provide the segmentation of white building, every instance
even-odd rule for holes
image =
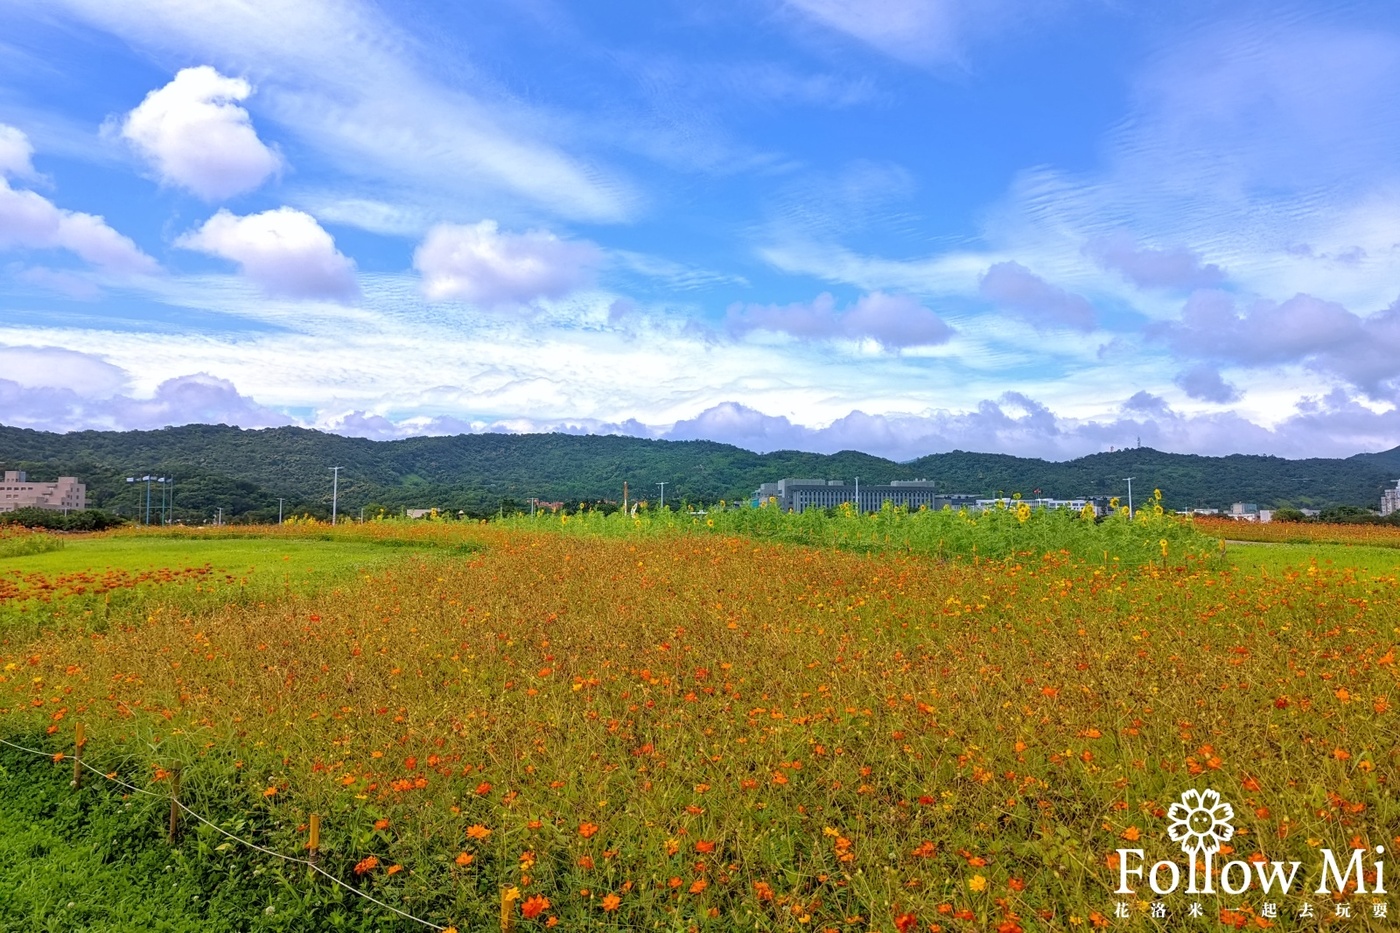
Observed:
[[[8,512],[23,508],[38,508],[61,511],[80,510],[86,509],[86,486],[72,477],[60,477],[55,483],[44,483],[30,482],[24,471],[6,471],[0,486],[0,512]]]
[[[1380,512],[1381,516],[1387,516],[1400,511],[1400,480],[1397,480],[1396,488],[1384,490],[1381,497]]]

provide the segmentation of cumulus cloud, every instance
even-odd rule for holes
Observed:
[[[115,395],[95,398],[87,391],[44,385],[25,385],[0,371],[0,405],[4,424],[59,432],[93,429],[129,430],[150,429],[193,423],[224,423],[248,428],[281,426],[292,423],[291,418],[258,404],[240,393],[231,382],[202,373],[183,376],[163,381],[149,398]]]
[[[1207,363],[1201,363],[1189,368],[1178,375],[1174,382],[1191,397],[1199,400],[1224,404],[1238,401],[1243,394],[1233,385],[1225,381],[1216,367]]]
[[[589,283],[602,254],[598,247],[590,242],[564,240],[547,231],[533,230],[520,234],[502,233],[495,221],[485,220],[473,225],[442,224],[432,228],[415,252],[412,265],[422,276],[425,295],[432,300],[461,299],[487,308],[527,303],[538,298],[557,298]]]
[[[270,296],[329,299],[346,302],[359,295],[354,263],[337,250],[333,238],[310,215],[291,208],[283,208],[241,217],[222,209],[196,230],[182,235],[176,242],[177,246],[230,260],[238,264],[245,275]]]
[[[1136,444],[1174,452],[1216,456],[1245,452],[1295,457],[1340,457],[1392,448],[1400,434],[1400,410],[1376,412],[1339,392],[1302,402],[1295,413],[1271,427],[1258,424],[1233,412],[1194,415],[1175,411],[1162,398],[1143,391],[1124,403],[1120,412],[1095,418],[1072,418],[1059,415],[1040,403],[1017,392],[982,401],[971,410],[934,410],[921,413],[868,414],[857,410],[826,425],[802,425],[782,416],[768,415],[736,402],[725,402],[653,435],[677,440],[702,438],[727,442],[759,452],[790,449],[827,453],[856,449],[899,461],[956,449],[1063,460]]]
[[[255,189],[282,166],[280,157],[259,139],[246,110],[237,103],[249,98],[253,89],[245,79],[225,77],[209,65],[182,69],[169,84],[151,92],[122,122],[120,133],[150,162],[162,181],[182,187],[207,200],[220,200]]]
[[[91,397],[105,397],[115,393],[126,385],[129,375],[122,369],[95,355],[53,346],[2,346],[0,350],[0,377],[26,389],[70,389]]]
[[[1092,240],[1084,251],[1103,268],[1116,271],[1141,288],[1192,289],[1211,288],[1221,285],[1225,279],[1225,272],[1217,264],[1204,264],[1200,255],[1182,246],[1161,249],[1142,246],[1130,235],[1121,233]]]
[[[844,311],[838,310],[833,296],[825,292],[811,302],[786,305],[733,305],[728,309],[725,324],[731,334],[737,336],[756,330],[784,333],[803,338],[818,339],[873,339],[887,349],[942,344],[951,337],[953,330],[936,314],[909,296],[888,294],[877,291],[864,296]]]
[[[979,291],[982,297],[1016,314],[1038,329],[1065,327],[1086,332],[1095,328],[1096,316],[1093,306],[1083,297],[1052,285],[1017,262],[1009,261],[992,265],[982,278]]]
[[[1155,327],[1150,333],[1165,339],[1178,356],[1256,366],[1302,363],[1314,370],[1340,377],[1374,397],[1390,397],[1400,390],[1400,301],[1375,314],[1361,317],[1339,304],[1301,293],[1283,302],[1256,300],[1240,311],[1231,295],[1216,291],[1195,292],[1184,305],[1180,320]]]
[[[34,174],[31,160],[33,149],[26,135],[17,128],[4,124],[0,124],[0,176],[24,177]]]
[[[25,135],[11,127],[0,125],[0,184],[0,250],[13,249],[35,250],[64,249],[107,271],[122,274],[140,274],[156,272],[158,264],[137,247],[133,241],[112,229],[101,216],[62,209],[33,191],[12,188],[3,175],[5,171],[15,174],[28,167],[30,147]]]

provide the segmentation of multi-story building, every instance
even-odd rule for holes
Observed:
[[[786,478],[773,483],[764,483],[754,494],[755,505],[776,499],[778,507],[784,511],[801,512],[808,508],[828,508],[848,504],[865,512],[878,511],[886,502],[916,510],[922,507],[938,509],[946,505],[956,508],[974,505],[975,497],[971,495],[936,493],[936,482],[925,480],[895,480],[887,484],[849,484],[842,480],[831,480]]]
[[[63,511],[86,509],[86,486],[72,477],[61,477],[54,483],[30,482],[24,471],[5,471],[3,481],[0,485],[0,512],[7,512],[22,508],[38,508]]]
[[[1387,516],[1400,511],[1400,480],[1396,480],[1396,488],[1384,490],[1381,497],[1380,512],[1381,516]]]
[[[1057,509],[1066,508],[1080,513],[1087,507],[1092,509],[1095,516],[1103,514],[1108,510],[1106,497],[1062,499],[1044,497],[1028,499],[1003,498],[977,499],[974,506],[978,509],[1013,508],[1023,503],[1034,509]]]

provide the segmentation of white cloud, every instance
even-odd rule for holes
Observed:
[[[241,217],[222,209],[197,230],[182,235],[176,242],[177,246],[220,257],[238,263],[244,274],[268,295],[298,298],[323,298],[349,302],[359,294],[354,263],[336,249],[333,238],[310,215],[284,206],[278,209]]]
[[[33,148],[25,134],[17,128],[4,124],[0,124],[0,176],[25,177],[34,174],[31,160]]]
[[[207,65],[181,70],[169,84],[148,94],[141,104],[130,112],[121,125],[121,134],[152,164],[162,181],[185,188],[207,200],[220,200],[255,189],[282,166],[280,158],[259,139],[246,110],[237,104],[250,96],[253,87],[244,79],[227,77]]]
[[[101,216],[65,210],[35,192],[11,188],[4,178],[0,176],[0,250],[12,249],[35,250],[61,249],[66,250],[107,271],[120,274],[149,274],[158,270],[157,264],[137,247],[133,241],[112,229]]]
[[[489,307],[526,303],[536,298],[558,298],[588,283],[602,253],[592,242],[562,240],[548,231],[531,231],[521,234],[500,233],[496,221],[486,220],[471,226],[444,224],[432,228],[414,254],[413,265],[422,275],[424,292],[432,300],[458,299]]]

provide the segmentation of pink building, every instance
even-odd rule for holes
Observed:
[[[22,508],[39,508],[62,511],[86,509],[86,486],[72,477],[60,477],[56,483],[46,483],[30,482],[23,471],[6,471],[0,486],[0,512],[7,512]]]

